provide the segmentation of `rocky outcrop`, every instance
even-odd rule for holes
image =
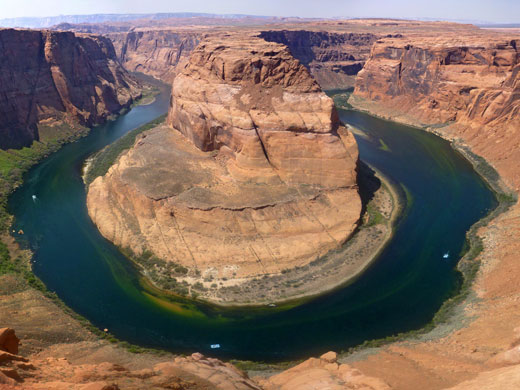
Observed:
[[[118,63],[113,46],[109,39],[103,37],[60,32],[1,29],[0,34],[0,45],[3,55],[0,61],[0,149],[17,148],[30,145],[32,141],[41,139],[41,127],[63,122],[71,125],[76,124],[89,127],[102,122],[110,115],[130,105],[135,97],[139,95],[137,84]]]
[[[307,66],[322,88],[327,89],[336,89],[354,86],[355,77],[362,68],[369,56],[371,47],[379,36],[371,33],[337,32],[302,30],[271,30],[261,32],[259,36],[268,41],[281,43],[287,45],[294,56]]]
[[[489,126],[504,126],[517,125],[518,115],[520,111],[520,40],[509,39],[491,36],[486,40],[472,40],[468,38],[465,42],[457,44],[445,38],[407,39],[384,39],[374,45],[369,60],[357,78],[355,92],[356,96],[376,101],[400,114],[408,114],[415,119],[427,124],[455,122],[465,126],[476,127],[484,125]]]
[[[337,354],[334,352],[329,352],[318,358],[311,358],[298,365],[279,374],[272,376],[267,379],[257,379],[265,390],[313,390],[317,389],[340,390],[359,389],[368,390],[390,390],[390,387],[380,379],[365,376],[359,371],[346,364],[337,363]]]
[[[258,32],[253,31],[248,33],[258,34],[265,41],[280,43],[289,47],[291,54],[307,67],[323,89],[353,87],[355,78],[369,56],[371,47],[378,36],[370,33],[333,32],[304,30],[269,30]],[[140,28],[130,32],[112,33],[106,35],[112,40],[121,63],[130,71],[138,71],[149,74],[171,84],[175,76],[178,64],[185,62],[198,43],[207,33],[207,28],[189,29],[178,28],[152,29]]]
[[[127,70],[145,73],[153,76],[168,83],[172,82],[175,76],[176,68],[178,64],[186,61],[191,53],[197,45],[202,36],[202,32],[189,30],[185,31],[181,30],[163,29],[165,30],[150,29],[152,30],[135,30],[130,32],[109,34],[108,36],[112,41],[116,50],[119,60]]]
[[[334,188],[355,186],[354,170],[357,159],[356,142],[340,124],[332,100],[326,96],[308,72],[289,52],[285,46],[267,43],[261,39],[251,38],[242,42],[237,36],[225,39],[215,38],[204,42],[194,51],[188,64],[174,80],[168,123],[180,132],[202,151],[219,150],[232,156],[228,166],[236,175],[261,176],[264,180],[281,181],[288,184],[300,184],[330,186]]]
[[[122,156],[105,177],[98,178],[91,184],[88,195],[89,214],[104,236],[123,247],[130,247],[136,254],[148,249],[160,258],[191,269],[185,281],[206,283],[209,294],[214,283],[238,283],[263,275],[278,274],[287,269],[305,265],[342,244],[354,230],[360,215],[361,205],[356,184],[357,146],[353,136],[340,124],[331,99],[325,95],[304,66],[292,56],[285,46],[250,36],[226,36],[213,37],[202,42],[192,54],[189,62],[175,78],[167,123],[172,127],[159,127],[143,135],[129,152]]]
[[[18,350],[19,340],[16,336],[14,330],[9,328],[0,328],[0,350],[8,352],[12,354],[18,354]]]
[[[65,345],[50,352],[33,355],[28,358],[0,350],[0,389],[51,390],[67,389],[76,390],[160,389],[185,389],[258,390],[262,389],[244,373],[228,363],[196,353],[188,357],[170,357],[160,359],[150,356],[143,363],[128,353],[106,345],[95,348],[98,356],[93,363],[83,357],[78,359],[73,352],[74,347]],[[124,364],[100,360],[104,354]],[[88,344],[80,343],[75,346],[85,350],[91,348]],[[57,357],[53,355],[69,354],[69,358],[61,356]],[[16,337],[13,330],[9,328],[9,333]]]
[[[421,125],[434,125],[449,137],[466,143],[477,153],[483,155],[494,164],[497,169],[516,181],[520,180],[520,174],[514,165],[506,162],[506,157],[517,158],[520,133],[520,38],[502,34],[489,33],[474,37],[466,35],[455,37],[447,36],[418,38],[384,39],[374,45],[370,58],[363,70],[359,73],[354,94],[350,101],[353,105],[394,120]]]

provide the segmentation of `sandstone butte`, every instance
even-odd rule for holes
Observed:
[[[484,158],[497,169],[503,182],[516,194],[520,189],[520,165],[518,100],[519,72],[518,46],[519,32],[505,29],[499,32],[480,29],[469,25],[378,19],[308,23],[291,26],[270,26],[261,30],[295,30],[346,33],[370,33],[376,35],[378,41],[370,44],[370,54],[363,59],[364,67],[351,102],[358,107],[388,118],[413,124],[444,124],[436,129],[439,134],[469,148]],[[518,254],[520,250],[520,207],[518,203],[479,231],[485,249],[476,259],[482,263],[469,297],[459,308],[457,316],[419,340],[393,343],[370,354],[360,353],[348,357],[349,365],[355,368],[350,374],[340,377],[344,364],[334,365],[330,355],[308,360],[299,366],[267,379],[255,379],[256,385],[268,390],[280,390],[284,384],[292,385],[292,389],[354,387],[361,389],[438,390],[506,390],[520,388],[520,314],[519,299],[520,295]],[[121,349],[96,341],[89,335],[73,336],[72,331],[82,332],[82,327],[34,290],[15,292],[1,289],[12,277],[3,276],[0,286],[2,309],[9,314],[3,324],[15,324],[22,329],[23,349],[29,352],[32,345],[41,346],[42,352],[30,356],[31,360],[44,359],[47,371],[39,371],[38,382],[55,381],[43,388],[63,388],[60,381],[71,381],[81,364],[90,364],[89,371],[99,367],[98,375],[75,377],[76,384],[67,388],[85,389],[92,382],[103,381],[101,388],[115,382],[129,386],[138,376],[132,373],[137,361],[148,364],[148,370],[157,363],[152,355],[141,355],[139,359],[118,355],[123,353]],[[120,370],[116,380],[101,369],[108,366]],[[58,345],[54,339],[54,334],[66,334],[69,341]],[[369,383],[351,385],[354,376],[368,378]],[[306,48],[315,53],[321,42],[316,41]],[[33,386],[36,381],[28,377],[22,386]],[[114,363],[131,365],[125,373]],[[220,373],[211,367],[212,376],[221,378]],[[213,387],[226,388],[224,380]],[[50,322],[48,318],[59,318],[64,320]],[[186,372],[176,371],[180,376],[186,378]]]
[[[122,156],[104,177],[99,177],[90,185],[87,202],[90,216],[104,236],[119,246],[138,254],[147,249],[163,260],[174,262],[190,269],[189,280],[201,281],[210,276],[214,281],[230,279],[243,280],[263,275],[277,274],[284,270],[305,265],[344,243],[354,230],[360,217],[361,203],[356,186],[357,145],[353,136],[339,121],[333,102],[322,90],[303,65],[291,55],[286,46],[255,37],[232,34],[213,36],[201,42],[191,55],[189,61],[178,73],[173,84],[171,104],[167,120],[168,127],[156,128],[139,138],[133,148]]]
[[[104,121],[111,115],[130,105],[140,94],[138,83],[130,77],[126,70],[119,64],[111,40],[100,36],[62,32],[6,29],[0,29],[0,45],[2,52],[0,63],[0,142],[1,149],[18,148],[31,145],[34,140],[42,140],[58,136],[62,130],[58,126],[62,124],[69,128],[79,125],[90,127]]]

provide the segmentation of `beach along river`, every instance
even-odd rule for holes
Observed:
[[[152,104],[137,107],[114,121],[93,129],[87,137],[65,146],[29,172],[23,186],[10,197],[9,210],[15,217],[14,229],[25,231],[17,239],[34,251],[34,273],[68,305],[101,329],[106,328],[119,339],[144,346],[161,348],[181,353],[202,352],[216,357],[271,361],[308,357],[330,350],[341,351],[365,341],[419,328],[430,321],[443,302],[457,291],[461,283],[461,276],[456,267],[468,228],[496,206],[495,197],[469,163],[444,140],[429,133],[379,119],[357,112],[340,110],[341,119],[362,131],[357,136],[361,160],[377,169],[394,182],[407,199],[404,213],[397,221],[393,238],[370,268],[352,284],[297,306],[248,309],[227,309],[185,300],[168,299],[142,284],[135,268],[114,246],[100,235],[87,214],[85,188],[81,178],[81,170],[86,158],[131,130],[165,113],[168,109],[169,91],[164,91]],[[210,344],[220,344],[220,349],[211,349]]]

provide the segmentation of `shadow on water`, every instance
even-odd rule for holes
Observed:
[[[493,195],[468,162],[452,149],[447,142],[433,135],[356,112],[339,110],[341,119],[361,130],[356,136],[359,147],[363,181],[361,195],[368,200],[378,185],[368,164],[398,185],[407,200],[407,207],[396,228],[393,238],[373,265],[353,284],[300,305],[280,308],[224,309],[191,301],[168,297],[143,285],[133,265],[110,243],[101,236],[87,215],[85,189],[81,179],[81,166],[86,158],[131,130],[159,116],[168,110],[169,92],[164,90],[153,104],[137,107],[114,121],[95,129],[86,138],[66,146],[30,171],[24,184],[10,199],[10,209],[15,217],[14,230],[24,229],[24,238],[34,253],[33,271],[68,305],[101,329],[108,328],[116,337],[136,344],[184,353],[197,351],[218,357],[270,361],[301,358],[331,350],[342,350],[369,340],[421,327],[430,320],[441,305],[460,286],[460,275],[455,268],[458,258],[442,259],[443,252],[461,253],[468,228],[497,204]],[[211,350],[210,344],[221,344],[221,350]],[[39,201],[34,203],[31,195],[36,195]]]
[[[366,207],[369,202],[373,199],[374,195],[381,186],[381,181],[377,178],[375,174],[376,172],[365,163],[361,160],[358,165],[357,181],[359,189],[359,194],[362,201],[362,214],[366,213]]]

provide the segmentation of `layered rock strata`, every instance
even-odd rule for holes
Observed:
[[[462,139],[478,153],[487,157],[502,172],[517,179],[520,175],[514,165],[505,162],[505,157],[514,157],[518,155],[520,119],[520,37],[489,33],[487,36],[429,37],[421,39],[384,39],[374,45],[370,58],[358,76],[355,91],[350,103],[358,107],[395,120],[418,125],[434,125],[452,137]]]
[[[104,236],[123,247],[128,247],[138,254],[147,249],[160,258],[188,268],[202,279],[240,281],[304,265],[342,244],[354,230],[360,215],[361,204],[356,185],[357,146],[353,136],[340,124],[331,99],[324,94],[304,66],[292,56],[285,46],[254,37],[218,36],[202,42],[192,54],[188,63],[175,78],[167,126],[156,128],[139,138],[133,148],[121,157],[105,176],[97,179],[91,184],[88,195],[89,214]]]
[[[473,36],[464,34],[453,36],[448,34],[432,37],[383,40],[375,45],[365,68],[358,76],[358,83],[351,103],[358,107],[397,121],[426,126],[448,139],[463,150],[469,150],[485,158],[499,173],[500,177],[479,161],[475,160],[485,175],[497,184],[505,184],[503,191],[510,192],[512,200],[520,189],[520,162],[519,69],[518,36],[481,31]],[[365,374],[380,377],[394,388],[413,389],[421,382],[424,389],[506,389],[518,387],[520,367],[518,347],[520,341],[518,299],[520,291],[516,275],[520,274],[517,254],[520,249],[520,205],[516,203],[486,226],[479,229],[484,249],[475,260],[481,264],[469,297],[457,312],[468,316],[463,319],[455,315],[447,325],[440,327],[425,337],[428,342],[400,343],[392,345],[377,353],[353,364]],[[439,339],[439,333],[446,336]]]
[[[34,141],[41,138],[41,124],[48,126],[61,121],[89,127],[102,122],[110,115],[130,105],[139,94],[138,85],[119,64],[111,41],[107,38],[66,32],[0,29],[0,47],[3,54],[0,60],[0,148],[4,149],[28,146]]]
[[[371,33],[337,32],[304,30],[270,30],[261,32],[259,36],[268,41],[281,43],[287,45],[294,56],[307,66],[322,88],[327,89],[334,89],[350,87],[354,85],[356,76],[363,67],[370,54],[370,49],[379,36]]]
[[[474,127],[482,125],[499,126],[509,123],[518,116],[520,103],[520,39],[497,38],[492,36],[485,41],[476,40],[457,43],[444,38],[410,39],[384,39],[373,46],[369,61],[357,78],[355,95],[363,97],[383,103],[404,113],[410,113],[423,123],[437,123],[456,122]]]
[[[151,75],[168,83],[172,83],[176,73],[177,65],[186,61],[191,53],[200,41],[202,35],[201,31],[164,29],[160,30],[150,29],[152,30],[137,30],[126,33],[119,33],[109,34],[108,37],[113,41],[119,60],[128,71],[140,72]]]

